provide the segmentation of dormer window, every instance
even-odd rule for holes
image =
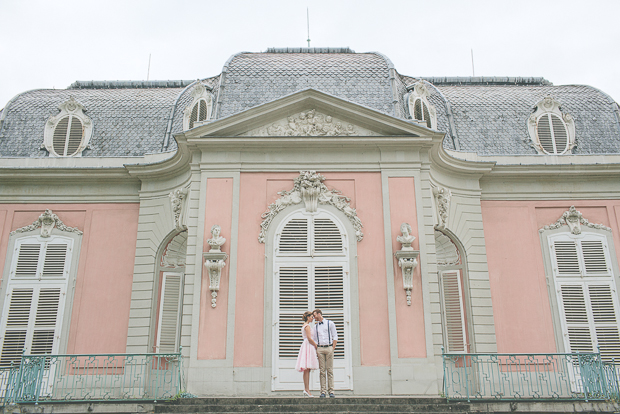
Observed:
[[[428,98],[430,94],[425,84],[420,81],[412,86],[412,90],[408,95],[406,100],[408,104],[409,113],[411,118],[419,123],[432,129],[436,129],[436,122],[437,120],[435,107],[429,103]]]
[[[213,101],[211,93],[207,90],[208,86],[200,82],[199,81],[192,92],[193,100],[186,108],[184,112],[183,126],[184,130],[188,130],[205,123],[211,118],[212,106],[212,101]]]
[[[568,153],[575,145],[575,130],[573,118],[568,114],[563,114],[560,109],[561,104],[551,97],[546,97],[537,104],[534,111],[530,117],[528,123],[529,134],[534,146],[540,154],[558,155]]]
[[[86,148],[92,134],[92,123],[89,117],[84,114],[84,106],[79,103],[72,97],[59,106],[60,112],[58,115],[50,117],[46,124],[44,136],[44,146],[49,153],[50,157],[62,157],[81,156],[82,151]]]

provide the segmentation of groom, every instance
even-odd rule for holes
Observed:
[[[334,398],[333,362],[334,356],[334,351],[336,347],[338,336],[334,322],[323,318],[321,309],[317,309],[313,312],[315,320],[314,339],[317,344],[317,354],[319,363],[321,392],[320,397],[325,399],[327,390],[330,398]],[[327,372],[328,388],[326,386],[326,382],[325,375]]]

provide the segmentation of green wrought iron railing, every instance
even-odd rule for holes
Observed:
[[[74,401],[139,400],[158,400],[170,398],[180,393],[184,388],[182,357],[180,352],[167,354],[104,354],[56,355],[23,355],[19,364],[0,372],[0,384],[4,405],[11,403]]]
[[[620,364],[616,364],[614,360],[604,361],[599,353],[513,354],[484,354],[442,353],[444,375],[443,392],[448,399],[485,400],[615,400],[620,400]]]

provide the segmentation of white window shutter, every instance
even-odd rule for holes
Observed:
[[[597,344],[600,348],[601,353],[604,360],[611,360],[613,357],[616,361],[620,361],[620,343],[618,310],[619,312],[617,294],[610,284],[589,283],[588,289]]]
[[[603,240],[589,239],[580,241],[584,264],[584,273],[587,275],[611,275],[611,267],[608,262],[607,257],[607,250]]]
[[[68,245],[63,243],[46,243],[45,254],[43,261],[42,276],[44,278],[65,277],[68,273],[68,269],[65,268],[70,264],[67,261]]]
[[[182,274],[178,273],[164,273],[162,283],[162,287],[160,303],[157,342],[156,344],[158,352],[167,353],[177,352],[177,343],[179,328],[182,282]]]
[[[2,349],[0,359],[0,368],[6,368],[11,366],[11,363],[18,365],[24,348],[26,344],[26,337],[28,332],[29,322],[33,296],[33,288],[15,288],[10,291],[8,297],[8,310],[5,304],[5,314],[9,313],[5,318],[3,329],[4,333],[2,340]]]
[[[40,288],[38,297],[36,311],[32,312],[35,316],[31,346],[29,348],[31,354],[49,354],[53,352],[54,341],[56,336],[58,317],[60,311],[59,306],[61,302],[61,287],[54,288]]]
[[[42,243],[22,243],[17,247],[18,251],[17,260],[14,275],[17,278],[23,277],[26,278],[35,278],[37,275]]]
[[[315,284],[314,289],[314,295],[315,307],[322,310],[324,317],[332,321],[336,326],[336,330],[341,333],[338,340],[339,344],[334,353],[334,358],[341,359],[345,357],[344,352],[346,348],[345,337],[343,334],[345,327],[344,278],[344,270],[342,266],[332,265],[334,266],[318,266],[314,267]]]
[[[302,219],[294,219],[289,221],[282,230],[279,240],[279,253],[306,253],[308,250],[308,220],[304,218]]]
[[[596,350],[593,346],[593,329],[592,322],[588,316],[588,305],[584,290],[583,283],[568,283],[559,285],[558,298],[566,326],[565,329],[565,341],[568,345],[567,352],[593,352]]]
[[[302,324],[301,315],[309,309],[309,301],[308,266],[281,266],[278,270],[279,293],[278,298],[278,341],[279,357],[283,359],[296,359],[302,340],[300,328]]]
[[[460,271],[445,271],[441,272],[443,303],[447,351],[450,352],[466,352],[466,334],[463,293],[461,283]]]
[[[577,244],[574,240],[561,238],[563,239],[553,241],[551,245],[551,254],[554,264],[553,273],[554,271],[554,276],[580,276],[580,270],[579,259],[577,251]]]
[[[314,249],[315,253],[331,252],[335,253],[343,251],[342,237],[340,231],[336,225],[332,220],[326,218],[314,220]]]

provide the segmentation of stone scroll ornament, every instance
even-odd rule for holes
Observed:
[[[569,210],[565,211],[559,219],[554,223],[550,225],[546,225],[538,231],[542,232],[546,230],[552,230],[560,228],[565,225],[568,226],[571,233],[577,235],[581,234],[581,225],[591,228],[605,230],[611,232],[612,229],[602,224],[597,224],[591,223],[583,217],[582,213],[576,210],[575,206],[571,206]]]
[[[277,214],[289,206],[301,203],[303,201],[308,212],[316,212],[319,204],[328,205],[332,205],[345,214],[355,229],[356,240],[359,242],[363,239],[363,234],[361,230],[363,226],[357,214],[355,209],[350,206],[350,198],[342,195],[340,191],[336,190],[329,190],[323,182],[326,178],[315,171],[301,171],[299,176],[294,181],[294,185],[293,190],[277,192],[281,196],[273,203],[269,205],[267,210],[260,216],[264,219],[261,224],[261,230],[258,239],[260,243],[265,243],[266,233],[271,223]]]
[[[221,227],[218,225],[214,225],[211,230],[211,239],[206,240],[210,247],[209,251],[203,254],[205,262],[205,267],[207,268],[209,276],[209,289],[211,292],[211,304],[212,308],[216,308],[216,301],[219,290],[222,270],[228,257],[227,253],[221,251],[221,246],[226,242],[225,238],[221,236]]]
[[[400,229],[402,234],[396,238],[401,245],[401,250],[395,252],[395,256],[398,260],[398,264],[402,271],[403,283],[403,287],[406,292],[407,305],[411,307],[412,301],[413,277],[413,273],[418,264],[417,259],[419,255],[419,251],[414,250],[411,245],[416,238],[412,234],[412,227],[407,223],[402,223]]]
[[[34,221],[31,225],[20,228],[10,233],[12,235],[19,233],[23,233],[41,228],[41,237],[46,238],[50,237],[54,227],[61,231],[75,233],[79,235],[83,235],[83,232],[76,228],[66,226],[50,209],[46,209],[44,213],[40,215],[38,219]]]

